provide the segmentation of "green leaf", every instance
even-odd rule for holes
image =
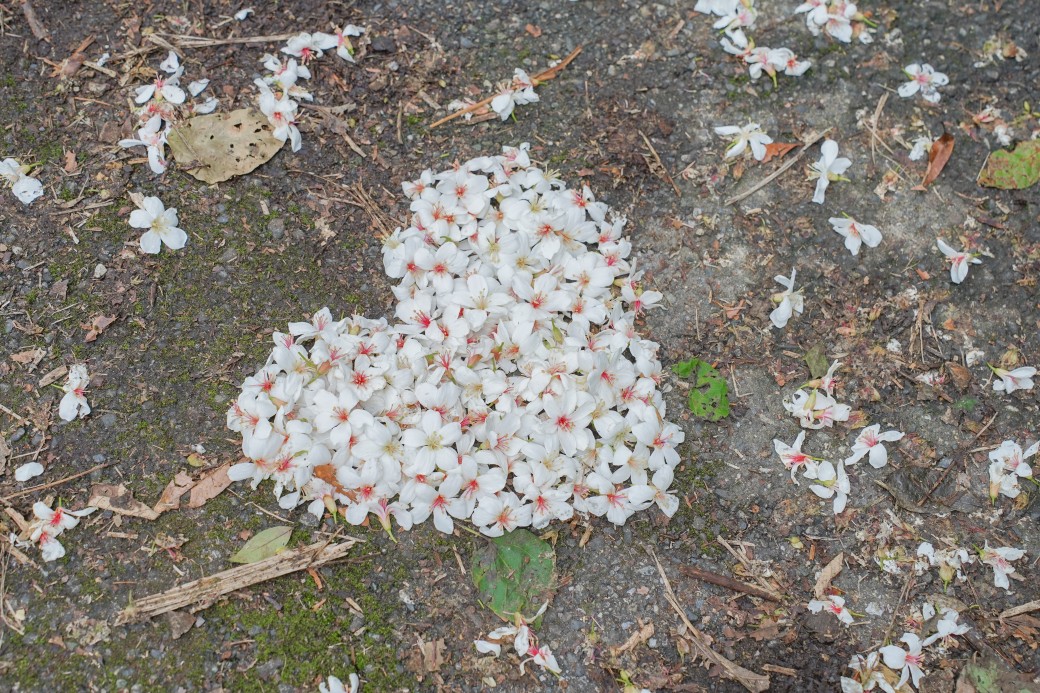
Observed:
[[[693,358],[687,361],[677,363],[672,366],[672,370],[681,378],[687,378],[695,371],[699,359]]]
[[[485,604],[501,617],[512,622],[515,612],[530,618],[551,597],[555,589],[555,552],[552,546],[527,530],[517,529],[511,532],[492,539],[474,553],[471,563],[471,573],[473,581]]]
[[[805,354],[804,359],[809,369],[812,379],[820,378],[826,375],[830,364],[825,352],[825,348],[821,342],[814,346]]]
[[[242,548],[229,559],[231,562],[247,564],[260,561],[275,555],[285,548],[290,538],[292,530],[292,526],[277,526],[263,530],[250,539]]]
[[[728,384],[725,378],[709,363],[694,357],[687,361],[675,364],[672,368],[675,373],[681,377],[687,378],[692,375],[696,376],[688,400],[688,408],[696,417],[715,422],[729,415]]]
[[[1027,140],[1019,143],[1011,152],[1000,150],[990,153],[978,177],[978,183],[983,186],[1001,189],[1025,189],[1040,181],[1040,140]]]

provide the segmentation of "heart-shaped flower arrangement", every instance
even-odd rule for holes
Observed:
[[[230,468],[232,480],[273,478],[281,507],[288,509],[308,501],[311,513],[342,512],[350,523],[361,524],[373,513],[389,532],[391,515],[403,529],[432,517],[438,530],[452,533],[455,520],[471,520],[485,535],[496,536],[523,525],[537,529],[580,512],[604,517],[616,524],[655,504],[670,517],[679,503],[669,491],[683,433],[665,418],[659,345],[638,335],[635,324],[638,314],[661,299],[661,293],[642,290],[622,231],[626,219],[608,216],[607,205],[595,201],[589,189],[570,190],[551,173],[532,165],[525,145],[494,156],[477,158],[438,174],[428,170],[402,188],[411,201],[411,226],[384,239],[383,260],[388,276],[402,281],[395,289],[398,325],[357,316],[334,322],[328,308],[274,336],[275,346],[266,365],[243,383],[241,395],[228,413],[228,427],[242,433],[246,461]]]

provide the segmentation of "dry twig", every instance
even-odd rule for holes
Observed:
[[[650,157],[644,156],[648,166],[651,170],[651,172],[665,180],[673,189],[677,197],[681,197],[681,193],[678,187],[664,165],[658,153],[644,133],[640,131],[638,132],[644,141],[650,153]]]
[[[777,178],[801,159],[807,150],[817,142],[822,139],[830,132],[830,127],[828,129],[804,143],[800,151],[774,172],[746,191],[733,196],[725,201],[726,206],[736,203],[750,196]]]
[[[46,28],[39,20],[29,0],[24,0],[21,4],[21,9],[34,36],[39,40],[50,41],[50,36],[49,32]]]
[[[683,574],[712,584],[760,598],[776,602],[782,602],[782,596],[773,591],[754,586],[716,573],[689,566],[682,565],[678,568]]]
[[[116,623],[123,624],[135,620],[149,618],[194,604],[201,603],[196,611],[206,607],[225,594],[293,572],[319,566],[344,557],[353,546],[362,540],[348,538],[342,542],[331,546],[326,542],[319,542],[303,547],[287,551],[257,562],[235,567],[216,574],[183,584],[161,593],[149,596],[132,603],[117,616]]]
[[[555,78],[569,63],[573,61],[582,50],[584,46],[579,46],[558,64],[539,73],[530,79],[535,86]],[[438,120],[431,124],[429,129],[434,129],[440,125],[477,110],[491,103],[498,94],[493,95],[446,116]]]
[[[650,549],[650,553],[656,564],[664,586],[666,599],[676,612],[687,629],[686,635],[696,655],[706,662],[719,666],[722,671],[722,675],[738,682],[753,693],[760,693],[769,689],[770,681],[768,676],[751,671],[740,666],[710,648],[708,638],[690,622],[674,593],[663,567],[654,551]]]
[[[95,466],[82,472],[48,483],[27,488],[0,499],[0,502],[8,503],[13,499],[39,491],[56,487],[90,474],[94,472],[112,465],[112,462],[95,465]]]

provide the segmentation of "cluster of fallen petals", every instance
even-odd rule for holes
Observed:
[[[792,481],[797,484],[796,472],[801,471],[803,477],[814,482],[808,487],[816,496],[832,500],[833,511],[836,515],[845,511],[851,486],[846,468],[866,458],[872,467],[881,468],[887,464],[889,455],[883,443],[899,441],[905,434],[894,430],[882,432],[878,423],[864,428],[854,441],[848,457],[836,463],[804,453],[801,448],[805,440],[806,430],[801,431],[792,445],[777,439],[773,440],[774,449],[786,469],[790,471]],[[835,361],[823,377],[806,384],[784,400],[784,408],[799,420],[802,429],[818,430],[848,420],[852,411],[849,405],[837,402],[834,396],[837,381],[835,373],[841,364]]]
[[[927,673],[926,664],[929,657],[936,655],[943,657],[951,649],[957,646],[957,637],[968,632],[970,626],[959,622],[959,613],[954,609],[947,607],[938,608],[925,601],[920,610],[906,620],[909,628],[896,642],[902,644],[889,644],[865,655],[854,655],[847,667],[853,671],[853,677],[841,677],[841,693],[860,693],[877,690],[887,693],[907,693],[920,688],[920,683]]]
[[[745,33],[754,28],[759,13],[754,6],[754,0],[698,0],[694,11],[718,17],[712,26],[725,34],[719,43],[726,52],[739,58],[747,65],[749,74],[752,80],[759,80],[765,73],[776,85],[778,73],[790,76],[802,76],[813,64],[807,60],[800,60],[793,51],[787,48],[771,48],[763,46],[756,46],[754,40]]]
[[[795,14],[805,14],[806,26],[815,37],[824,34],[842,43],[851,43],[854,38],[865,44],[873,43],[873,24],[866,15],[859,11],[856,5],[846,0],[807,0],[795,9]]]
[[[501,655],[503,644],[510,640],[520,660],[519,667],[522,675],[525,671],[525,664],[532,662],[555,674],[560,674],[561,670],[550,648],[546,645],[539,645],[537,638],[529,623],[537,620],[544,612],[549,604],[545,603],[530,621],[518,613],[514,615],[515,622],[491,631],[485,639],[478,640],[474,643],[478,652],[496,657]]]
[[[354,63],[355,46],[350,38],[362,36],[364,28],[349,24],[342,28],[337,28],[332,34],[321,32],[297,34],[290,38],[280,52],[289,57],[284,60],[278,56],[267,54],[262,57],[263,64],[268,74],[253,81],[259,89],[258,108],[269,120],[275,137],[282,142],[288,141],[293,152],[299,151],[302,146],[302,137],[297,126],[299,103],[293,99],[313,100],[313,96],[297,81],[311,78],[310,63],[323,57],[326,51],[334,50],[339,57],[348,62]]]
[[[177,54],[172,50],[160,65],[153,83],[136,88],[134,102],[142,107],[137,112],[140,126],[136,137],[119,141],[120,146],[126,148],[145,146],[150,169],[157,174],[164,173],[168,165],[165,154],[165,148],[170,129],[177,120],[187,115],[211,113],[219,105],[216,97],[210,97],[200,103],[186,103],[189,94],[192,98],[199,96],[209,85],[209,79],[192,81],[187,86],[187,95],[181,85],[184,69]]]
[[[437,530],[451,534],[456,520],[471,520],[485,535],[496,536],[520,527],[540,528],[578,513],[605,517],[620,526],[635,512],[656,506],[670,517],[679,503],[670,490],[683,432],[665,418],[657,344],[641,337],[635,327],[638,315],[661,300],[661,293],[643,288],[622,231],[625,223],[586,189],[572,189],[531,163],[526,146],[472,160],[437,174],[429,171],[402,187],[411,201],[411,225],[384,240],[384,267],[397,280],[397,325],[359,316],[336,321],[327,309],[274,335],[275,347],[266,365],[244,383],[242,393],[228,413],[228,426],[243,435],[243,452],[250,461],[230,468],[232,479],[273,480],[280,505],[289,509],[304,503],[318,516],[331,509],[357,525],[373,516],[389,531],[392,519],[403,529],[431,518]]]
[[[43,185],[38,179],[29,175],[31,168],[12,158],[7,158],[0,162],[0,177],[11,189],[16,198],[25,205],[29,205],[43,195]]]

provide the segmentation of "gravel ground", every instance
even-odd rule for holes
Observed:
[[[371,690],[621,690],[620,679],[654,690],[745,690],[680,653],[679,620],[667,602],[650,549],[657,553],[689,620],[711,636],[715,651],[754,671],[771,671],[773,691],[835,691],[850,655],[878,645],[932,594],[959,601],[976,634],[943,658],[931,658],[923,690],[951,691],[963,663],[976,656],[1036,678],[1036,620],[998,621],[1000,611],[1037,599],[1040,506],[1033,484],[1018,501],[987,499],[986,452],[1004,440],[1035,441],[1040,391],[994,394],[987,367],[1010,352],[1029,366],[1040,362],[1040,197],[1035,190],[996,192],[974,182],[988,152],[1001,147],[990,127],[972,119],[988,105],[1002,110],[1019,138],[1035,130],[1040,24],[1029,0],[865,4],[879,24],[876,43],[845,45],[809,35],[791,0],[760,2],[759,44],[788,46],[815,63],[804,77],[754,81],[717,45],[710,21],[687,2],[360,2],[341,5],[299,0],[261,9],[242,24],[224,20],[241,6],[222,2],[36,2],[32,3],[51,40],[34,39],[17,2],[0,7],[0,154],[38,163],[48,196],[25,209],[4,191],[0,215],[0,433],[17,457],[0,478],[0,500],[23,514],[49,493],[71,508],[84,506],[93,483],[122,484],[150,504],[179,470],[198,475],[191,446],[203,444],[205,468],[238,458],[237,440],[224,426],[224,413],[244,378],[266,358],[271,331],[327,305],[336,314],[391,315],[394,301],[381,264],[377,222],[406,217],[399,184],[423,171],[530,141],[536,158],[574,185],[583,178],[610,207],[626,214],[638,262],[666,300],[644,325],[667,365],[697,355],[730,377],[733,412],[717,425],[684,414],[684,383],[670,382],[669,408],[687,435],[677,484],[683,504],[671,521],[645,512],[620,529],[597,519],[555,527],[560,587],[539,631],[564,668],[561,679],[476,655],[471,642],[497,625],[462,571],[478,540],[465,532],[449,538],[424,525],[392,542],[374,529],[350,528],[364,542],[348,561],[246,588],[198,613],[191,631],[172,618],[117,627],[113,617],[132,600],[223,569],[247,536],[282,520],[269,489],[234,485],[199,509],[182,508],[150,521],[99,512],[68,535],[66,559],[26,566],[4,553],[0,676],[7,690],[314,690],[320,677],[357,671]],[[369,28],[356,66],[328,57],[315,68],[315,104],[340,108],[333,119],[308,111],[301,153],[285,151],[250,175],[209,187],[174,169],[159,179],[114,143],[132,131],[128,97],[166,52],[158,49],[109,63],[115,78],[86,67],[64,80],[50,74],[88,36],[87,60],[151,45],[143,34],[174,31],[183,16],[193,36],[262,36],[352,22]],[[835,518],[828,503],[793,485],[772,451],[772,438],[793,441],[798,425],[782,408],[782,397],[810,378],[803,355],[816,344],[843,363],[839,396],[873,423],[907,432],[886,468],[853,467],[850,510]],[[750,120],[784,143],[828,130],[854,165],[818,207],[803,171],[816,149],[775,181],[735,204],[724,204],[780,165],[722,162],[725,145],[712,128]],[[881,572],[873,558],[886,531],[910,554],[921,541],[1018,546],[1028,551],[1010,593],[993,587],[989,570],[976,566],[946,593],[934,572],[910,579]],[[533,73],[580,45],[580,57],[512,120],[427,127],[453,98],[482,96],[519,65]],[[190,77],[209,77],[224,110],[251,102],[260,56],[277,45],[223,44],[182,50]],[[127,219],[130,191],[157,195],[179,211],[190,241],[184,250],[142,257]],[[67,425],[56,418],[59,390],[39,385],[43,374],[78,361],[90,366],[92,415]],[[835,582],[859,617],[851,629],[805,610],[818,572],[841,551],[846,566]],[[909,160],[902,142],[945,132],[956,140],[950,163],[927,192],[910,191],[927,165]],[[796,266],[807,309],[781,332],[769,326],[773,277]],[[928,62],[951,77],[938,107],[894,94],[911,62]],[[682,574],[687,565],[750,581],[749,568],[786,597],[768,603]],[[826,219],[842,212],[880,227],[885,242],[853,258]],[[963,284],[952,285],[935,237],[987,251]],[[46,465],[40,484],[108,465],[56,488],[18,496],[12,469],[34,454]],[[841,425],[809,436],[811,454],[838,459],[856,434]],[[320,539],[337,529],[293,513],[293,545]],[[1029,55],[1022,62],[985,57],[994,36],[1012,41]],[[444,641],[444,662],[429,668],[416,655],[417,641]],[[621,653],[614,649],[649,622],[654,636]],[[97,315],[117,318],[94,342],[84,336]],[[377,219],[355,202],[363,188],[387,217]],[[650,166],[648,141],[674,180],[675,189]],[[875,191],[889,170],[899,178],[882,199]],[[750,551],[743,566],[718,541]],[[35,365],[11,358],[33,349],[43,352]],[[984,355],[965,371],[953,368],[976,350]],[[929,386],[916,378],[931,371],[949,376]],[[887,95],[873,137],[870,121]]]

